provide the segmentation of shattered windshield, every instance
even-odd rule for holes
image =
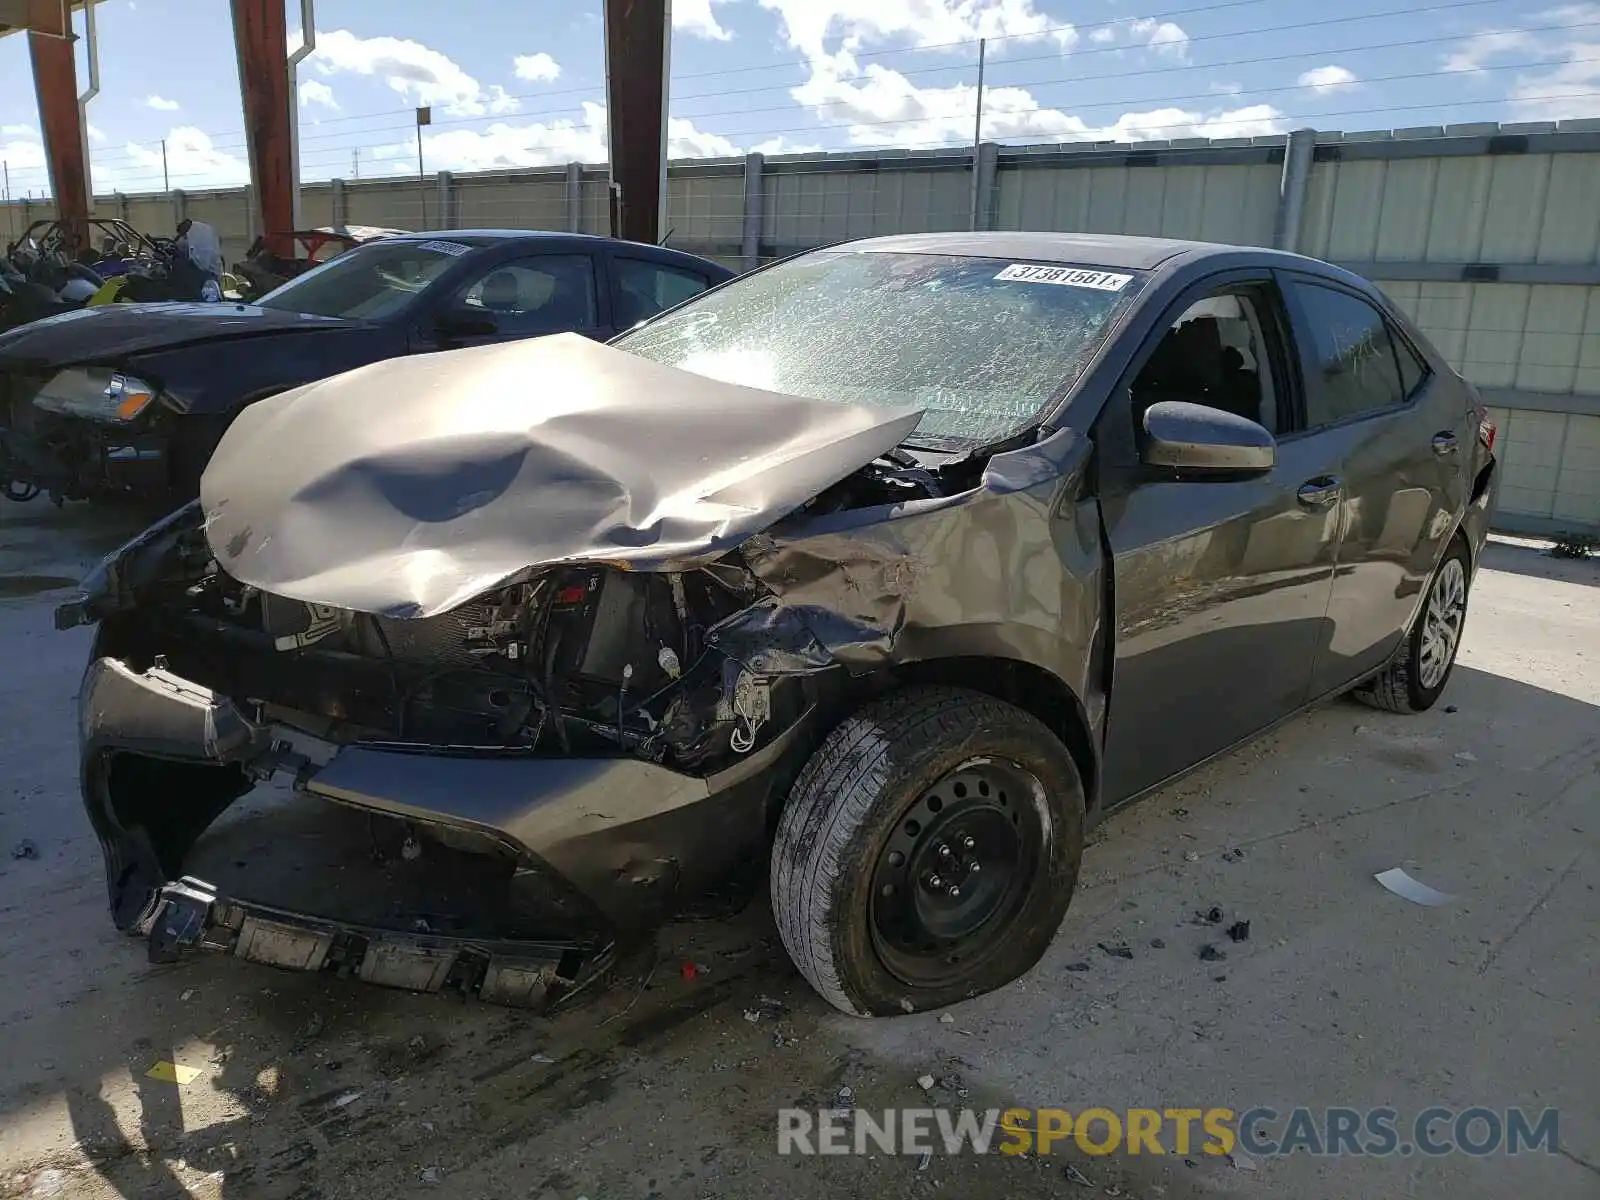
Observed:
[[[1136,272],[958,256],[840,251],[814,253],[748,276],[617,339],[616,345],[642,357],[728,382],[837,402],[927,409],[914,440],[935,444],[987,443],[1033,424],[1055,392],[1076,379],[1143,278]]]
[[[301,274],[257,301],[258,306],[326,317],[371,320],[392,316],[408,305],[471,248],[463,244],[443,241],[381,241],[353,248]]]

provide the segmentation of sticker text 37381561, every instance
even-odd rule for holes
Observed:
[[[1132,275],[1095,270],[1033,264],[1011,264],[994,277],[998,281],[1016,281],[1086,288],[1119,293],[1133,279]]]

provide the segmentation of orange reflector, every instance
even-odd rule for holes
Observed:
[[[134,417],[153,399],[150,393],[141,391],[126,394],[116,408],[116,414],[119,420],[130,420]]]

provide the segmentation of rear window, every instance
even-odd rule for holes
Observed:
[[[1036,422],[1055,394],[1075,381],[1144,280],[1140,273],[1073,264],[1011,263],[1005,260],[944,255],[828,251],[813,253],[732,282],[614,341],[617,346],[652,360],[734,383],[831,401],[926,409],[913,442],[958,446],[993,441]]]

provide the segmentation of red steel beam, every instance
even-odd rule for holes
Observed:
[[[89,202],[74,54],[75,41],[30,29],[28,39],[36,96],[52,191],[60,218],[66,223],[74,249],[86,245]]]
[[[252,178],[266,246],[271,252],[293,257],[293,186],[291,105],[287,79],[287,38],[284,0],[231,0],[233,25]]]
[[[666,0],[605,0],[608,136],[613,192],[612,235],[639,242],[656,243],[660,237],[660,198],[666,183],[662,162],[668,29]]]

